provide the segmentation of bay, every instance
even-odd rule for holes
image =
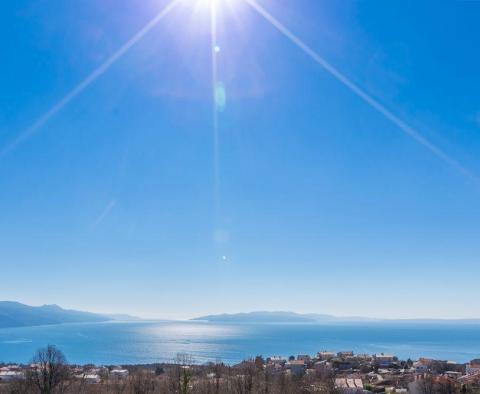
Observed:
[[[28,363],[37,348],[53,343],[64,352],[69,362],[80,364],[93,363],[98,365],[151,363],[172,361],[178,353],[188,353],[196,363],[219,360],[231,364],[256,356],[314,354],[321,350],[352,350],[358,353],[391,353],[402,359],[425,357],[463,362],[480,357],[480,325],[426,324],[355,324],[333,325],[309,324],[229,324],[186,321],[141,321],[73,324],[0,329],[0,362]]]

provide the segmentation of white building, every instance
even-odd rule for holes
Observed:
[[[374,355],[375,362],[381,367],[389,367],[394,363],[395,357],[392,355],[385,354],[381,353],[383,354],[378,354]]]
[[[96,384],[100,383],[102,380],[100,377],[100,375],[94,374],[88,374],[84,376],[83,377],[83,378],[87,383]]]
[[[282,356],[274,355],[276,356],[272,356],[267,359],[268,362],[274,364],[282,364],[282,365],[286,363],[286,358]]]
[[[7,382],[17,380],[21,380],[25,378],[25,374],[23,372],[17,371],[3,370],[5,371],[0,371],[0,381],[5,382]]]
[[[110,375],[112,378],[125,379],[127,378],[129,374],[128,370],[124,369],[114,369],[110,371]]]

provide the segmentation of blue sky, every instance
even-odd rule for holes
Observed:
[[[389,317],[480,317],[478,278],[480,274],[480,101],[479,2],[462,2],[263,0],[257,1],[324,59],[474,176],[469,176],[428,150],[337,80],[242,0],[218,0],[217,77],[226,91],[226,106],[218,113],[218,189],[215,185],[213,137],[210,17],[208,0],[181,2],[104,73],[28,137],[26,131],[167,6],[164,0],[88,0],[82,1],[20,0],[0,4],[1,60],[0,87],[0,251],[1,277],[0,298],[33,304],[54,303],[67,307],[97,311],[125,312],[150,317],[188,317],[206,313],[275,310]]]

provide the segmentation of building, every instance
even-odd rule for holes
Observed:
[[[336,378],[335,381],[335,388],[344,393],[355,393],[359,391],[363,391],[363,383],[361,379],[359,378]]]
[[[423,374],[429,371],[433,363],[433,359],[421,358],[413,364],[414,369],[415,367],[415,372],[418,374]]]
[[[101,377],[97,374],[86,374],[81,377],[85,382],[92,384],[97,384],[101,382]]]
[[[304,374],[306,369],[306,365],[305,361],[301,360],[292,360],[287,363],[286,366],[291,372],[292,375],[300,376]]]
[[[472,375],[466,375],[459,378],[457,380],[458,383],[470,386],[480,386],[480,374],[476,374]]]
[[[127,378],[129,374],[128,370],[124,369],[114,369],[110,371],[110,376],[113,378],[121,379],[125,379]]]
[[[297,358],[297,360],[299,360],[307,362],[307,363],[311,361],[311,357],[308,355],[298,355]]]
[[[353,351],[342,351],[337,353],[337,357],[345,358],[349,357],[353,357],[354,353]]]
[[[337,370],[342,371],[347,371],[353,369],[354,365],[354,363],[352,359],[347,360],[342,358],[336,358],[331,361],[332,367]]]
[[[419,374],[423,374],[428,372],[429,371],[429,367],[428,365],[415,363],[415,365],[414,363],[415,373]]]
[[[265,370],[268,374],[273,375],[281,375],[283,372],[283,364],[279,363],[269,363],[265,366]]]
[[[355,357],[356,359],[364,361],[370,361],[372,360],[372,356],[368,354],[356,354]]]
[[[385,354],[381,353],[383,354],[378,354],[374,355],[374,359],[376,364],[380,367],[388,368],[389,367],[394,363],[395,359],[396,358],[392,355]]]
[[[24,373],[19,371],[3,370],[4,371],[0,371],[0,381],[3,382],[10,382],[16,380],[21,380],[25,378],[25,374]]]
[[[322,361],[327,360],[327,361],[335,357],[336,357],[336,353],[328,351],[322,351],[317,353],[317,358]]]
[[[281,356],[275,355],[276,356],[272,356],[268,358],[267,359],[267,363],[273,364],[277,364],[284,365],[286,362],[286,358]]]
[[[475,360],[471,360],[469,364],[466,365],[466,374],[469,375],[475,375],[480,373],[480,359],[473,359]]]
[[[462,375],[462,373],[461,372],[453,371],[447,371],[444,373],[444,377],[445,376],[452,379],[458,380]]]

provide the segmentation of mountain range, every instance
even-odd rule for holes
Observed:
[[[133,320],[137,318],[126,315],[115,315],[99,314],[73,310],[64,309],[56,305],[31,306],[16,302],[10,301],[0,301],[0,328],[18,327],[47,325],[67,323],[84,323],[103,322],[115,320]]]
[[[391,324],[480,324],[480,319],[390,319],[370,318],[354,316],[342,317],[325,314],[316,314],[312,313],[304,314],[282,311],[254,311],[256,312],[242,313],[209,315],[193,318],[192,321],[201,321],[217,323],[289,323],[344,324],[374,323]],[[31,306],[11,301],[0,301],[0,328],[20,327],[72,323],[91,323],[113,321],[136,321],[142,319],[124,314],[101,314],[74,310],[64,309],[57,305]]]
[[[327,314],[316,314],[310,313],[306,314],[302,314],[291,312],[277,311],[273,312],[267,311],[255,311],[257,312],[226,314],[208,315],[195,318],[190,320],[198,321],[236,323],[306,323],[329,324],[369,323],[396,324],[473,324],[477,325],[480,324],[480,319],[397,319],[375,318],[352,316],[341,317]]]
[[[279,311],[269,312],[271,311],[256,311],[245,313],[227,314],[209,315],[195,318],[190,320],[200,321],[219,322],[233,322],[280,323],[324,323],[347,322],[376,321],[379,319],[374,319],[358,317],[338,317],[326,314],[301,314],[293,312]]]

